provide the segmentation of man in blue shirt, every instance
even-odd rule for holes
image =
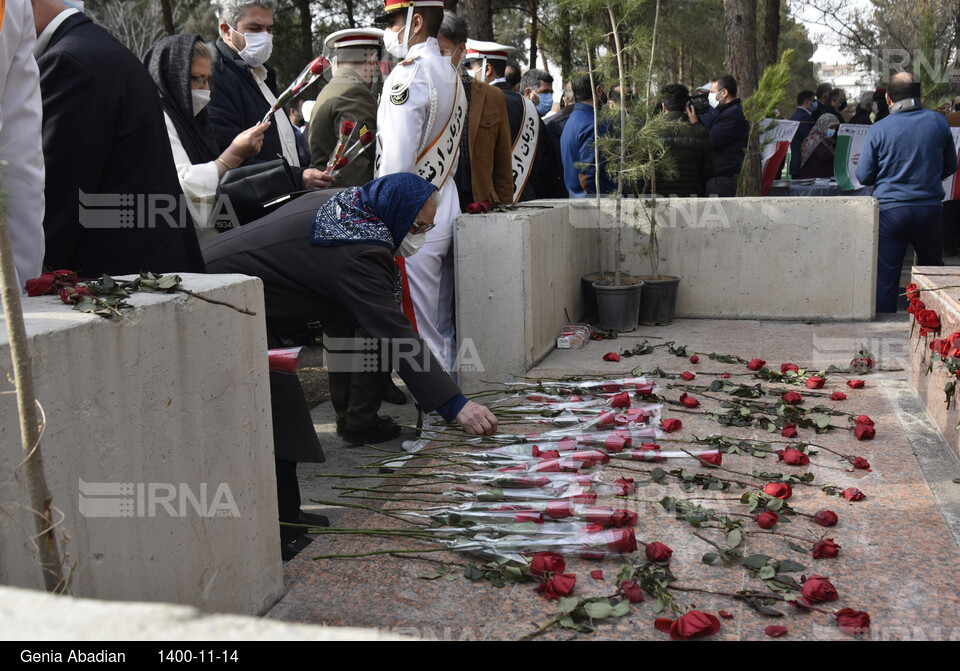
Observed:
[[[919,265],[943,265],[942,201],[944,197],[942,181],[957,171],[957,152],[948,123],[942,114],[922,107],[920,84],[910,72],[903,72],[893,75],[886,94],[891,115],[870,127],[857,168],[857,180],[866,185],[875,185],[873,196],[878,200],[880,210],[876,312],[896,312],[899,283],[907,243],[911,243],[916,251]]]
[[[572,83],[575,105],[566,122],[561,137],[561,152],[564,182],[571,198],[584,198],[597,193],[594,142],[594,105],[606,106],[607,99],[601,87],[597,86],[596,92],[591,90],[589,73],[581,73],[574,76]],[[601,158],[600,192],[610,192],[616,190],[616,185],[607,179],[604,168],[605,161]],[[600,134],[605,134],[605,130],[601,125]]]

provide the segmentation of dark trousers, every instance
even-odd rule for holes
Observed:
[[[917,255],[917,264],[921,266],[942,266],[943,239],[942,220],[943,210],[941,206],[904,206],[881,211],[879,219],[879,235],[876,306],[877,313],[896,313],[904,255],[908,244],[912,245]]]
[[[297,462],[280,459],[275,459],[278,497],[278,516],[280,522],[297,523],[301,502],[297,477]],[[294,541],[303,533],[303,529],[280,525],[281,542],[285,544]]]
[[[960,249],[960,200],[944,201],[943,208],[944,253],[947,256],[956,255]]]
[[[707,196],[732,197],[736,196],[737,183],[738,175],[720,175],[706,180],[706,192]]]
[[[343,344],[354,339],[370,338],[362,329],[357,329],[350,321],[330,327],[324,326],[324,344],[328,354],[328,373],[331,401],[336,413],[337,425],[349,433],[360,433],[375,425],[390,374],[383,366],[379,356],[373,362],[372,371],[364,371],[366,356],[362,354],[354,356],[338,354],[330,341],[342,339]]]

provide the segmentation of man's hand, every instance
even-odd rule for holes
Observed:
[[[303,171],[302,182],[302,188],[305,190],[328,188],[332,186],[334,181],[332,177],[315,168],[308,168]]]
[[[491,435],[496,432],[498,423],[495,415],[484,406],[469,400],[457,415],[456,420],[463,430],[472,435]]]
[[[686,108],[686,113],[691,123],[694,124],[698,123],[698,118],[694,106],[692,102],[688,102]]]

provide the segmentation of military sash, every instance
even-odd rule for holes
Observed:
[[[536,152],[539,132],[539,117],[536,108],[530,100],[524,97],[524,119],[512,150],[512,167],[514,187],[513,203],[517,203],[530,176]]]

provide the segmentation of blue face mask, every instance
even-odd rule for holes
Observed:
[[[536,108],[539,114],[543,116],[550,112],[553,104],[552,92],[539,93],[540,101]]]
[[[814,101],[813,105],[811,109],[811,112],[815,112],[818,108],[819,103],[817,102],[819,101]]]
[[[830,128],[828,129],[827,130],[827,137],[830,138],[834,138],[836,135],[836,129]]]

